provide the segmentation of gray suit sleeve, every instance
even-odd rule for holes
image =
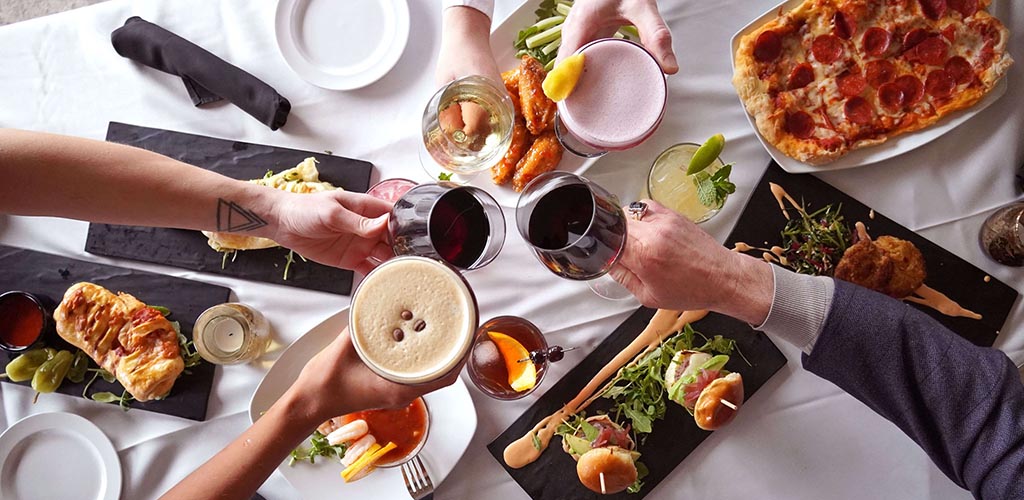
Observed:
[[[805,368],[835,384],[896,425],[921,446],[940,469],[957,484],[970,490],[978,499],[1024,499],[1024,386],[1012,361],[999,350],[975,346],[952,332],[927,315],[900,301],[842,281],[835,281],[830,311],[810,354],[802,359]]]

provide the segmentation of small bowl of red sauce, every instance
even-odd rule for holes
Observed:
[[[41,341],[45,330],[52,321],[42,300],[38,297],[29,293],[20,291],[11,291],[0,294],[0,349],[10,352],[21,352],[29,349]]]
[[[357,419],[362,419],[366,421],[370,432],[375,438],[377,443],[383,445],[389,442],[396,443],[396,448],[384,455],[374,466],[382,468],[394,467],[406,462],[418,454],[426,442],[430,425],[429,418],[429,412],[423,398],[419,397],[407,406],[399,409],[389,409],[367,410],[346,415],[343,420],[347,423]]]

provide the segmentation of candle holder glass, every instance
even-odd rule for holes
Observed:
[[[199,354],[209,362],[222,365],[243,363],[253,360],[264,353],[269,343],[269,324],[260,312],[244,304],[238,303],[226,303],[209,308],[199,316],[193,330],[194,343]]]

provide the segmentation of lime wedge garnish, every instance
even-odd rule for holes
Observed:
[[[686,172],[688,176],[695,174],[704,170],[714,162],[720,155],[724,148],[725,142],[725,137],[721,134],[716,134],[710,138],[694,152]]]

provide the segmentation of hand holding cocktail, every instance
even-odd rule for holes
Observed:
[[[576,3],[566,19],[561,33],[562,41],[558,53],[558,60],[564,59],[586,44],[597,39],[611,37],[622,25],[634,25],[639,33],[641,42],[655,57],[665,74],[676,74],[679,68],[672,44],[672,35],[660,14],[655,0],[596,0]]]

